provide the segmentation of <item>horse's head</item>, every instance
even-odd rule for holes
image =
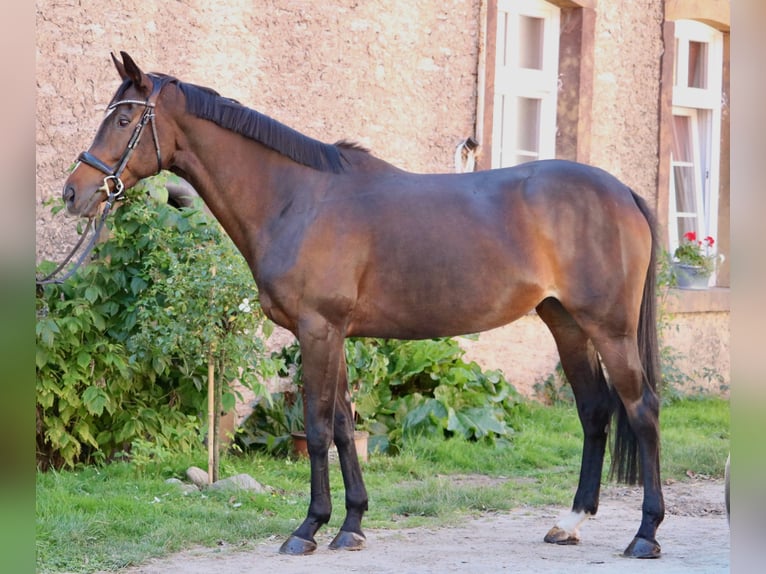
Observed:
[[[113,61],[123,81],[107,109],[106,114],[88,151],[81,153],[75,167],[64,184],[63,197],[69,213],[88,217],[94,215],[102,202],[120,199],[125,189],[129,188],[141,179],[157,173],[163,167],[162,143],[155,115],[155,109],[162,83],[159,78],[143,73],[129,55],[121,51],[122,63],[112,54]]]

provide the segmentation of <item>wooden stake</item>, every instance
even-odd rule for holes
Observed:
[[[212,349],[208,356],[208,433],[207,437],[208,457],[208,480],[209,484],[214,484],[215,452],[215,388],[214,365],[213,353]]]
[[[216,418],[215,379],[214,357],[215,353],[215,344],[213,341],[209,350],[208,359],[208,431],[207,439],[208,457],[208,482],[212,485],[217,479],[216,435],[215,422]],[[214,265],[210,270],[213,277],[216,275],[216,268]],[[211,304],[215,294],[214,286],[210,294]]]
[[[213,483],[219,479],[220,459],[220,431],[222,391],[223,360],[219,356],[218,365],[218,378],[214,379],[214,402],[213,407],[214,411],[213,430]]]

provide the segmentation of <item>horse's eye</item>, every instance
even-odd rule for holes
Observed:
[[[130,119],[124,116],[120,116],[117,120],[117,123],[119,127],[127,127],[130,123]]]

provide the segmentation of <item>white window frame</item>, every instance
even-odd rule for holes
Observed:
[[[556,103],[557,99],[560,21],[560,8],[543,0],[497,0],[497,21],[496,52],[494,56],[495,75],[493,101],[492,152],[492,168],[507,167],[519,163],[516,158],[521,155],[529,160],[555,158],[556,116]],[[517,55],[512,52],[513,39],[518,37],[518,25],[521,16],[543,19],[542,69],[521,68]],[[518,129],[517,98],[526,98],[539,101],[540,109],[537,136],[538,150],[523,150],[516,136]],[[505,98],[511,99],[510,105],[504,106]],[[506,42],[506,29],[510,40]]]
[[[674,228],[670,230],[671,234],[677,241],[671,247],[673,251],[678,245],[678,240],[682,234],[679,224],[681,219],[694,219],[694,232],[700,237],[704,237],[708,234],[703,235],[703,229],[707,228],[704,224],[704,210],[701,151],[697,110],[693,108],[673,108],[673,116],[683,116],[688,118],[689,124],[689,133],[691,140],[692,161],[688,162],[680,161],[671,154],[671,165],[669,207],[670,213],[675,214],[672,224]],[[676,167],[693,167],[694,193],[697,210],[692,212],[684,212],[678,211],[675,179],[675,171]]]
[[[722,33],[700,22],[679,19],[675,24],[676,52],[672,100],[674,116],[689,116],[694,147],[694,164],[699,167],[695,172],[695,194],[697,198],[696,231],[698,237],[713,236],[717,241],[720,165],[721,111],[723,56],[723,37]],[[688,70],[689,45],[692,41],[707,44],[706,55],[707,60],[706,79],[707,86],[703,88],[688,87]],[[671,153],[671,166],[669,200],[669,223],[668,228],[670,253],[674,251],[679,244],[678,219],[693,215],[678,212],[676,208],[674,166],[678,165]]]

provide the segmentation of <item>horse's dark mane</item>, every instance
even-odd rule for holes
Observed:
[[[334,145],[325,143],[307,136],[255,110],[246,107],[235,100],[224,97],[213,89],[182,82],[169,76],[152,74],[152,78],[162,82],[171,82],[177,85],[186,98],[186,111],[194,116],[211,121],[222,127],[259,142],[299,163],[318,170],[339,173],[345,170],[351,164],[343,153],[343,149],[362,151],[368,151],[357,144],[343,140]]]
[[[334,145],[343,149],[349,150],[353,150],[365,153],[370,153],[370,149],[366,147],[357,142],[344,139],[337,141]]]

